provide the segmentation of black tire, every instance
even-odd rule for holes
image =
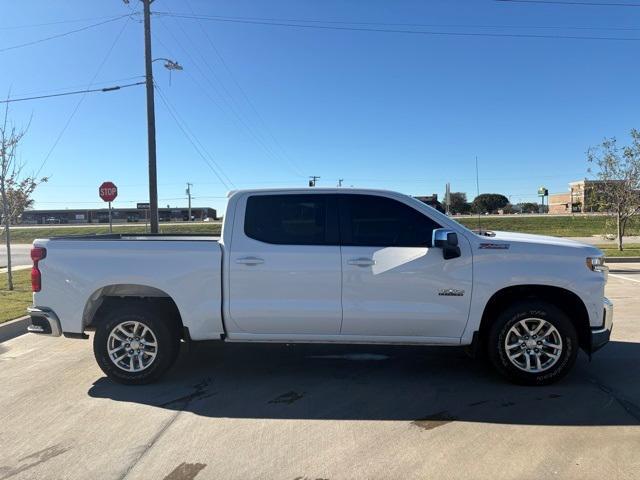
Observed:
[[[565,313],[554,305],[543,301],[532,300],[520,302],[509,307],[501,313],[491,327],[488,338],[488,355],[495,368],[504,376],[514,383],[525,385],[546,385],[556,382],[567,374],[575,363],[578,351],[578,340],[575,327]],[[527,371],[516,366],[509,358],[507,354],[505,343],[510,330],[521,321],[528,318],[545,320],[555,328],[562,342],[562,347],[559,357],[547,368],[537,372]],[[528,345],[522,346],[522,355],[534,355],[529,357],[530,361],[535,361],[535,353],[528,354],[524,352],[533,352],[533,348],[527,350]],[[553,362],[553,358],[543,353],[541,358],[545,361]],[[523,364],[527,359],[520,356],[518,361]],[[554,354],[557,350],[546,348],[550,353]],[[533,342],[533,337],[527,336],[528,341]],[[511,334],[510,341],[516,338]],[[518,350],[509,350],[517,354]],[[541,340],[539,336],[535,341]],[[522,329],[523,334],[527,333]],[[532,324],[536,325],[534,320]]]
[[[160,378],[174,363],[178,355],[180,347],[180,339],[177,328],[175,328],[173,320],[151,302],[133,300],[109,307],[108,311],[102,317],[96,327],[93,344],[95,358],[102,371],[110,378],[119,383],[133,385],[139,385],[153,382]],[[111,333],[120,324],[130,329],[128,322],[138,322],[150,329],[155,338],[157,346],[149,349],[155,353],[155,358],[143,369],[139,371],[129,371],[115,363],[111,358],[108,351]],[[146,338],[151,338],[148,333]]]

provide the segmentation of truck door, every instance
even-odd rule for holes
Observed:
[[[460,337],[466,324],[470,305],[472,282],[472,259],[468,242],[461,238],[461,257],[448,260],[443,259],[442,250],[431,247],[433,229],[441,227],[435,221],[410,205],[395,199],[376,195],[344,194],[340,201],[340,227],[342,239],[343,292],[342,296],[343,312],[342,335],[449,338]]]
[[[229,314],[239,333],[286,335],[338,335],[342,318],[341,299],[341,260],[339,243],[337,209],[337,195],[302,193],[298,194],[252,194],[240,200],[236,209],[229,264]]]

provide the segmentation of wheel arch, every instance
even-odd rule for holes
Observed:
[[[89,297],[85,305],[82,319],[83,329],[94,329],[110,307],[120,305],[124,302],[146,302],[150,308],[155,308],[174,323],[174,326],[182,339],[188,340],[188,333],[185,329],[179,309],[173,298],[163,290],[146,285],[134,284],[114,284],[104,286],[94,291]]]
[[[562,287],[532,284],[523,284],[506,287],[494,293],[485,305],[478,332],[478,338],[482,344],[486,341],[490,327],[500,311],[516,302],[527,300],[542,300],[552,304],[564,312],[571,321],[576,330],[580,347],[588,353],[590,349],[590,327],[588,311],[584,303],[577,294]]]

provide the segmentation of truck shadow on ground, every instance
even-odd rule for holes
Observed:
[[[209,343],[197,344],[183,354],[170,373],[159,383],[143,386],[125,386],[117,384],[105,377],[96,381],[87,393],[92,397],[143,404],[160,408],[191,412],[201,416],[222,418],[383,420],[410,421],[421,428],[430,429],[454,421],[514,424],[580,426],[640,424],[640,343],[610,342],[591,362],[581,353],[574,369],[567,378],[554,385],[542,387],[524,387],[507,383],[482,361],[471,359],[460,348],[323,345],[252,345]]]

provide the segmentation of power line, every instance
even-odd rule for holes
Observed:
[[[577,30],[602,30],[625,31],[636,31],[640,29],[636,28],[612,27],[569,26],[555,25],[533,25],[489,24],[440,24],[406,23],[372,22],[361,21],[331,20],[280,18],[209,15],[199,15],[193,11],[190,6],[191,13],[178,13],[170,11],[154,13],[159,16],[196,16],[200,19],[221,20],[241,20],[271,22],[306,23],[317,24],[356,25],[393,27],[440,28],[484,28],[507,29],[554,29]]]
[[[0,53],[28,46],[30,46],[66,36],[83,31],[96,27],[119,20],[126,17],[130,17],[130,14],[126,14],[97,23],[85,26],[78,29],[73,30],[65,32],[51,36],[28,42],[0,49]]]
[[[161,100],[178,127],[185,136],[185,137],[194,148],[198,154],[221,182],[227,189],[231,189],[228,183],[234,184],[230,181],[228,182],[220,175],[224,174],[221,167],[211,158],[211,160],[217,167],[220,171],[220,173],[212,166],[211,163],[203,153],[201,147],[206,153],[206,150],[193,134],[188,132],[188,127],[180,120],[174,107],[172,107],[162,91],[156,83],[155,86],[156,90],[159,94]],[[201,148],[198,147],[194,141],[194,139],[199,143]],[[212,157],[209,155],[207,151],[207,156]]]
[[[451,36],[468,37],[509,38],[547,39],[607,41],[640,41],[640,37],[615,37],[611,36],[607,37],[597,36],[575,35],[538,34],[479,32],[461,32],[416,30],[381,28],[351,27],[344,26],[311,24],[293,23],[289,23],[285,21],[270,21],[244,20],[228,18],[216,18],[212,17],[191,15],[166,13],[164,15],[177,18],[194,19],[199,19],[217,22],[223,22],[284,27],[344,31],[352,31],[399,34],[420,35],[439,37]]]
[[[55,140],[40,166],[35,175],[37,177],[44,167],[75,116],[81,105],[86,97],[85,93],[79,99],[67,120]],[[109,58],[118,41],[122,35],[131,18],[131,15],[126,15],[127,19],[115,38],[86,88],[87,89],[91,88],[95,80],[100,73],[103,67]]]
[[[120,16],[115,16],[111,16],[89,17],[90,18],[72,19],[64,20],[42,23],[5,26],[0,27],[0,30],[12,30],[26,28],[32,28],[45,26],[49,26],[61,24],[76,23],[99,20],[108,19],[115,19]]]
[[[144,84],[146,82],[142,81],[140,82],[132,83],[123,85],[119,85],[108,87],[75,91],[55,94],[45,95],[30,97],[26,97],[4,100],[0,101],[0,103],[9,103],[41,99],[64,96],[88,93],[101,92],[109,92],[118,90],[130,87]]]
[[[212,97],[208,90],[203,87],[200,84],[191,73],[187,71],[188,76],[193,79],[194,83],[200,88],[213,104],[220,108],[222,112],[230,116],[237,125],[245,129],[251,138],[275,161],[281,161],[281,159],[260,135],[256,132],[254,127],[244,116],[238,104],[219,77],[215,71],[209,64],[201,53],[199,53],[204,63],[209,68],[214,78],[221,84],[223,92],[219,89],[200,67],[198,63],[191,55],[188,49],[183,46],[180,41],[166,25],[161,20],[161,23],[173,38],[176,44],[180,47],[196,68],[202,77],[217,91],[225,105],[227,110],[221,106],[221,104]],[[191,41],[182,27],[181,28],[187,39]],[[164,45],[162,41],[158,39],[161,44]],[[224,92],[229,98],[225,97]],[[194,49],[199,52],[198,48]]]
[[[494,0],[501,2],[521,3],[542,4],[572,5],[577,6],[595,6],[618,7],[640,7],[640,3],[610,3],[600,2],[578,1],[548,0]]]
[[[285,159],[300,178],[305,176],[289,156],[285,150],[269,128],[266,122],[253,103],[233,73],[219,50],[215,45],[208,33],[198,20],[198,24],[205,37],[233,81],[247,103],[256,115],[256,116],[263,125],[264,129],[271,138],[276,146],[279,148]],[[188,1],[185,2],[193,14],[193,9]]]
[[[56,93],[63,93],[66,91],[74,89],[86,89],[86,83],[81,84],[69,85],[68,86],[62,87],[45,89],[33,90],[22,92],[13,95],[29,96],[38,95],[46,95]],[[137,76],[132,76],[115,79],[104,80],[96,82],[94,82],[94,85],[103,84],[110,84],[144,78],[144,75],[135,75]]]

